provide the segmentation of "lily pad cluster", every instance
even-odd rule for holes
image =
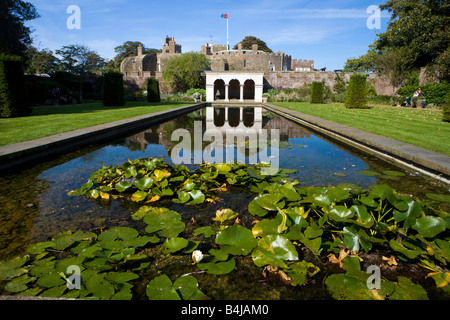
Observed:
[[[417,264],[425,270],[441,292],[450,295],[450,273],[448,267],[450,260],[450,214],[440,209],[440,204],[445,196],[429,195],[430,201],[421,201],[399,194],[388,185],[377,185],[365,190],[355,185],[343,185],[335,187],[301,187],[298,182],[288,178],[289,170],[279,170],[278,175],[269,177],[261,175],[261,167],[238,164],[205,164],[193,172],[182,166],[171,166],[161,160],[152,158],[129,161],[120,167],[104,167],[92,174],[89,181],[71,194],[106,199],[121,197],[144,204],[130,217],[143,223],[145,228],[140,232],[130,227],[116,227],[95,232],[66,232],[55,236],[49,241],[35,244],[30,247],[26,256],[0,262],[0,293],[24,295],[90,299],[140,299],[145,296],[149,299],[205,299],[208,293],[202,291],[202,282],[192,275],[202,273],[219,277],[234,272],[245,260],[262,274],[278,274],[285,284],[295,287],[308,285],[320,274],[329,293],[335,299],[428,299],[427,293],[421,285],[406,277],[399,276],[395,281],[382,280],[380,289],[369,289],[366,282],[370,274],[362,270],[360,263],[362,255],[376,251],[387,252],[407,264]],[[248,205],[246,217],[228,208],[219,209],[210,224],[187,229],[188,221],[178,212],[154,205],[162,196],[185,205],[197,205],[215,197],[215,192],[225,191],[228,185],[240,186],[256,195]],[[157,268],[156,257],[166,260],[173,259],[183,265],[188,274],[167,274]],[[339,262],[343,265],[340,273],[332,273],[324,262],[331,256],[347,252]],[[81,288],[73,290],[68,287],[71,266],[80,267]],[[251,225],[241,223],[241,219],[252,220]]]
[[[91,175],[87,182],[77,189],[69,192],[70,195],[79,196],[83,195],[90,198],[107,200],[120,198],[126,198],[136,202],[153,203],[164,197],[178,203],[194,205],[206,202],[214,202],[214,192],[227,191],[226,185],[244,185],[257,181],[271,180],[276,177],[286,176],[286,172],[280,169],[277,175],[271,176],[261,174],[261,168],[271,165],[263,163],[254,166],[249,166],[244,164],[232,163],[204,164],[193,173],[184,165],[170,165],[160,158],[143,158],[145,159],[129,160],[121,166],[103,167]]]

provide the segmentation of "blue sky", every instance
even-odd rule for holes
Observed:
[[[316,1],[294,0],[185,0],[148,1],[110,0],[103,1],[87,0],[29,0],[36,8],[42,17],[29,23],[35,31],[32,33],[34,43],[39,49],[48,48],[54,51],[65,45],[74,44],[85,44],[105,58],[111,59],[115,56],[114,47],[121,45],[126,41],[141,41],[148,48],[161,48],[166,35],[173,37],[182,47],[183,52],[200,51],[202,45],[211,41],[211,35],[214,43],[226,44],[226,20],[219,17],[223,13],[229,13],[230,46],[234,46],[247,35],[255,36],[265,41],[273,51],[281,51],[297,59],[314,59],[316,68],[342,69],[347,59],[357,57],[367,52],[369,46],[376,38],[376,33],[385,32],[389,19],[388,13],[383,12],[381,18],[381,30],[369,30],[365,24],[370,16],[366,9],[372,5],[379,5],[385,2],[377,0],[330,0]],[[68,30],[66,22],[71,15],[65,12],[70,5],[78,5],[81,10],[81,29]]]

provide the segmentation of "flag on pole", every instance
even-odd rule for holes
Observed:
[[[222,14],[221,17],[222,18],[228,19],[228,14]]]

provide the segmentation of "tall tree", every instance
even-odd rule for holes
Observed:
[[[126,41],[123,45],[115,47],[115,49],[114,49],[117,54],[114,59],[114,67],[119,70],[121,62],[125,59],[125,58],[138,55],[137,54],[137,50],[140,45],[143,49],[143,54],[151,54],[161,52],[161,50],[155,49],[146,48],[143,43],[142,43],[138,41]]]
[[[425,67],[428,71],[441,80],[450,80],[450,2],[446,0],[389,0],[379,8],[392,14],[390,22],[385,33],[377,34],[378,38],[370,47],[369,53],[357,59],[348,59],[346,69],[350,71],[364,71],[350,69],[361,67],[370,71],[380,71],[391,70],[392,84],[401,82],[401,75],[405,80],[410,72]]]
[[[61,56],[61,62],[60,67],[61,71],[66,71],[74,74],[78,76],[80,80],[80,101],[82,101],[82,87],[83,77],[89,72],[98,71],[105,67],[106,64],[104,59],[100,57],[97,53],[89,49],[87,46],[77,44],[75,45],[63,46],[60,50],[56,50],[56,54]]]
[[[201,72],[208,69],[210,65],[210,61],[203,53],[190,52],[172,58],[167,64],[167,66],[163,74],[163,79],[172,83],[174,90],[180,92],[185,92],[189,89],[194,88],[205,88],[204,78],[201,76]]]
[[[258,44],[258,50],[265,51],[263,52],[273,53],[273,51],[267,46],[266,42],[265,42],[260,39],[253,36],[247,36],[240,42],[242,45],[242,49],[245,50],[251,50],[253,44]],[[235,50],[238,49],[238,44],[236,44],[233,49]]]
[[[31,31],[30,27],[25,26],[25,22],[38,18],[39,16],[35,8],[31,3],[20,0],[0,0],[0,53],[10,54],[25,57],[26,53],[27,45],[31,44],[32,41],[30,35],[32,31]]]
[[[59,67],[59,58],[55,57],[52,51],[48,49],[43,49],[39,51],[38,49],[32,46],[28,46],[26,54],[26,62],[27,60],[25,72],[29,74],[34,74],[38,72],[41,73],[51,73],[57,71]]]

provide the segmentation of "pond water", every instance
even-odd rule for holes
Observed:
[[[116,226],[132,226],[136,228],[143,227],[129,217],[141,205],[118,200],[105,202],[67,195],[68,191],[76,189],[89,178],[90,174],[103,166],[120,165],[127,161],[145,157],[160,157],[171,164],[171,154],[178,141],[171,141],[171,135],[177,129],[185,129],[194,135],[194,122],[200,120],[202,135],[208,126],[223,127],[225,123],[235,126],[243,123],[247,126],[258,126],[263,129],[279,129],[280,139],[279,162],[280,168],[296,169],[297,173],[292,174],[292,178],[296,178],[302,186],[326,186],[344,184],[357,184],[365,188],[375,184],[387,184],[397,189],[400,193],[422,198],[428,193],[448,194],[449,186],[427,176],[391,164],[313,133],[307,129],[290,121],[266,111],[260,107],[228,110],[220,107],[208,107],[191,113],[181,115],[177,118],[107,144],[93,145],[29,167],[15,170],[0,177],[0,259],[5,259],[22,253],[29,244],[46,240],[57,233],[67,230],[91,230]],[[183,219],[187,221],[194,219],[199,222],[209,220],[217,210],[226,206],[242,214],[255,194],[231,191],[223,193],[217,203],[195,208],[178,204],[164,202],[160,203],[183,214]],[[372,176],[364,176],[357,172],[370,170],[381,173],[385,171],[399,171],[405,173],[405,177],[393,177],[388,175]],[[189,165],[191,169],[199,165]]]

